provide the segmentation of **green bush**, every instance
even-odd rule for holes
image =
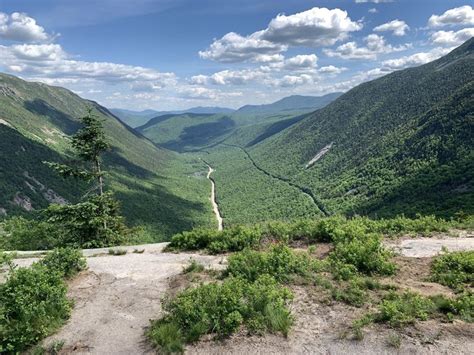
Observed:
[[[352,234],[342,235],[336,240],[334,249],[329,256],[332,262],[333,268],[337,271],[340,266],[351,265],[355,267],[360,272],[369,275],[377,274],[380,275],[389,275],[394,273],[396,269],[395,264],[390,261],[392,253],[383,247],[380,236],[376,234],[367,234],[362,233],[351,235]]]
[[[434,303],[436,308],[439,312],[444,314],[448,316],[448,319],[451,319],[457,316],[467,322],[474,322],[474,294],[470,291],[466,291],[453,298],[448,298],[444,296],[440,295],[434,296],[430,298]]]
[[[160,347],[160,353],[166,354],[183,353],[184,351],[184,339],[181,330],[177,324],[173,322],[169,322],[161,320],[152,321],[151,326],[147,332],[147,335],[151,342],[155,347]]]
[[[319,266],[317,260],[313,259],[306,253],[299,253],[295,252],[285,245],[281,245],[272,246],[269,251],[256,251],[248,249],[232,255],[228,258],[228,265],[226,273],[233,276],[245,278],[246,280],[255,281],[260,275],[267,274],[273,276],[277,280],[281,282],[288,282],[293,275],[306,275],[311,271],[316,271]]]
[[[411,292],[406,292],[402,294],[391,293],[385,298],[379,306],[379,312],[375,319],[380,322],[387,322],[390,326],[397,327],[401,327],[408,324],[412,324],[417,320],[427,320],[434,311],[435,309],[435,304],[430,299]]]
[[[240,251],[246,248],[256,247],[260,242],[262,235],[258,228],[252,228],[237,226],[223,231],[219,231],[206,229],[196,229],[192,231],[180,233],[172,237],[171,241],[167,249],[170,250],[200,250],[204,249],[213,254],[236,251]]]
[[[71,305],[66,296],[66,286],[60,274],[39,263],[29,268],[20,268],[11,270],[6,282],[0,286],[0,353],[4,352],[13,353],[19,352],[34,344],[57,329],[70,315]]]
[[[456,252],[446,253],[436,258],[431,265],[431,280],[433,281],[449,287],[457,291],[462,291],[465,285],[474,286],[474,251],[465,251],[463,252]]]
[[[86,268],[87,264],[85,259],[82,254],[81,250],[70,248],[58,248],[48,253],[39,263],[47,267],[50,271],[58,272],[61,276],[66,278],[70,278],[74,276],[78,273]]]
[[[175,348],[179,351],[178,341],[182,333],[182,339],[186,342],[192,342],[198,340],[203,334],[215,334],[219,337],[225,337],[235,332],[243,325],[247,326],[248,331],[253,332],[267,331],[288,333],[292,320],[290,313],[286,306],[292,296],[289,290],[280,286],[272,276],[262,275],[253,284],[241,278],[227,278],[221,283],[212,283],[188,289],[179,294],[174,299],[164,303],[165,317],[160,320],[152,322],[151,327],[147,334],[155,345],[159,345],[161,349]],[[174,331],[175,336],[167,335],[171,333],[170,329]]]
[[[56,228],[50,224],[45,222],[28,219],[21,217],[13,217],[1,223],[0,234],[0,248],[7,250],[44,250],[51,249],[62,244],[62,233],[60,229]]]

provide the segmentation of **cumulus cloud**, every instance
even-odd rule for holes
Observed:
[[[90,62],[74,60],[70,59],[66,52],[57,44],[21,44],[23,45],[4,46],[0,46],[0,60],[3,66],[16,73],[24,75],[32,76],[38,79],[50,79],[55,78],[88,80],[88,79],[111,83],[126,82],[130,83],[145,82],[149,82],[155,87],[160,87],[176,83],[176,77],[174,73],[164,73],[148,68],[105,62]]]
[[[394,35],[399,36],[403,36],[405,35],[407,30],[409,30],[409,27],[404,21],[396,19],[387,23],[378,26],[374,28],[374,31],[378,32],[389,31],[393,32]]]
[[[49,40],[51,35],[48,35],[43,27],[37,24],[35,19],[31,18],[27,14],[15,12],[10,15],[0,12],[0,38],[12,41],[23,42],[39,42]]]
[[[221,62],[240,62],[250,60],[256,58],[266,58],[264,56],[274,55],[286,50],[287,46],[270,42],[261,38],[259,34],[255,33],[249,36],[245,37],[231,31],[220,39],[213,42],[207,50],[199,52],[200,57]]]
[[[280,14],[270,21],[266,29],[245,36],[232,32],[228,33],[221,38],[213,42],[207,50],[199,51],[201,58],[224,62],[262,61],[287,50],[289,46],[309,46],[314,47],[332,45],[341,40],[347,39],[348,33],[362,29],[363,25],[359,22],[353,22],[345,11],[339,9],[315,8],[291,15]]]
[[[286,75],[281,78],[273,80],[271,84],[275,86],[286,87],[291,87],[304,85],[313,83],[315,78],[311,75],[306,74],[302,74],[300,75]]]
[[[448,46],[457,46],[463,43],[474,36],[474,28],[467,28],[457,31],[438,31],[432,34],[431,39],[432,43],[437,45]]]
[[[15,58],[22,60],[35,61],[55,61],[66,58],[66,54],[63,50],[61,46],[57,44],[44,44],[40,45],[28,44],[23,44],[19,45],[14,45],[10,47],[11,51]]]
[[[260,70],[267,72],[276,71],[280,71],[303,72],[314,72],[317,66],[318,57],[314,53],[309,55],[298,55],[285,59],[280,62],[271,64],[267,66],[262,66]]]
[[[181,98],[195,100],[218,100],[227,97],[237,97],[242,96],[242,92],[223,92],[213,89],[202,87],[184,87],[178,91],[178,96]]]
[[[348,69],[344,67],[336,67],[332,65],[328,65],[330,66],[325,66],[318,69],[318,72],[324,74],[339,74]]]
[[[373,14],[378,13],[378,10],[375,8],[370,8],[368,11],[368,12]]]
[[[244,70],[235,70],[237,71],[227,70],[217,72],[209,76],[203,75],[199,75],[191,77],[190,83],[194,85],[204,85],[208,84],[219,85],[243,85],[253,81],[265,79],[265,73],[257,69],[246,69]]]
[[[459,25],[474,25],[474,9],[468,5],[459,7],[448,10],[441,15],[433,15],[429,18],[428,25],[433,28],[446,26]]]
[[[365,59],[372,60],[376,59],[379,54],[385,54],[393,52],[405,50],[409,47],[406,45],[395,47],[386,43],[384,37],[376,34],[371,34],[364,38],[366,45],[365,47],[359,47],[356,42],[348,42],[339,46],[335,50],[329,49],[322,50],[330,57],[338,57],[344,59]]]

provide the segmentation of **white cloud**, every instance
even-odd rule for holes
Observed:
[[[403,36],[405,35],[407,30],[409,30],[409,27],[404,21],[396,19],[387,23],[378,26],[373,29],[374,31],[378,32],[389,31],[393,32],[394,35],[399,36]]]
[[[309,55],[298,55],[289,58],[277,63],[273,63],[267,66],[262,66],[261,70],[266,72],[277,71],[281,71],[302,72],[314,72],[317,66],[318,57],[314,53]]]
[[[63,50],[61,46],[57,44],[43,44],[39,45],[31,44],[23,44],[19,45],[14,45],[10,47],[13,55],[18,59],[22,60],[39,61],[55,61],[66,58],[66,54]]]
[[[31,18],[27,14],[15,12],[10,15],[0,12],[0,38],[13,41],[24,42],[37,42],[49,40],[50,36],[45,31],[45,29],[37,24],[35,19]]]
[[[205,88],[206,87],[184,87],[178,91],[178,97],[186,99],[197,100],[219,100],[223,98],[237,97],[242,96],[242,92],[222,92],[218,90]]]
[[[308,46],[313,47],[331,45],[348,37],[348,33],[362,29],[363,25],[359,22],[352,21],[345,10],[321,8],[316,7],[306,11],[287,16],[282,14],[271,20],[267,28],[263,30],[255,32],[248,36],[243,36],[233,32],[228,33],[219,39],[214,41],[207,50],[198,52],[201,58],[224,62],[262,61],[287,50],[289,46]]]
[[[261,63],[267,63],[280,62],[284,60],[284,56],[281,54],[275,54],[271,55],[263,54],[262,55],[258,55],[254,58],[253,59],[254,62]]]
[[[457,46],[463,43],[474,36],[474,28],[467,28],[457,31],[437,31],[431,35],[431,42],[437,45],[448,46]]]
[[[219,85],[243,85],[253,81],[259,80],[263,80],[265,77],[265,73],[257,69],[254,70],[250,69],[246,69],[244,70],[236,70],[238,71],[226,70],[217,72],[209,76],[203,75],[199,75],[191,77],[190,83],[194,85],[204,85],[208,84]]]
[[[177,79],[174,73],[164,73],[148,68],[105,62],[91,62],[71,60],[65,51],[57,44],[21,44],[23,45],[4,46],[0,46],[0,61],[3,66],[19,74],[25,75],[39,79],[70,79],[87,80],[89,79],[104,82],[115,83],[124,82],[134,84],[141,82],[148,82],[157,87],[161,87],[175,84]]]
[[[253,34],[247,37],[245,37],[233,32],[228,33],[220,39],[213,42],[208,50],[198,52],[201,58],[222,62],[240,62],[254,59],[258,60],[266,57],[261,56],[270,56],[284,51],[288,48],[283,45],[277,44],[261,39],[258,34]]]
[[[331,9],[315,7],[309,10],[292,15],[287,16],[282,14],[271,20],[268,28],[260,32],[262,38],[277,43],[294,46],[314,46],[312,47],[332,45],[341,40],[347,38],[349,32],[362,30],[362,24],[351,20],[346,11],[338,9]]]
[[[382,62],[382,68],[385,70],[396,70],[403,69],[409,67],[421,65],[435,60],[448,53],[452,49],[440,48],[434,48],[433,50],[426,52],[421,52],[413,54],[414,55],[405,56],[395,59],[386,60]]]
[[[373,14],[378,13],[378,10],[376,8],[372,8],[368,10],[368,12]]]
[[[448,10],[441,15],[432,15],[429,19],[428,23],[429,27],[433,28],[445,26],[456,25],[474,25],[474,9],[468,5],[459,7]]]
[[[306,74],[302,74],[300,75],[286,75],[281,78],[277,79],[275,79],[272,83],[272,85],[276,86],[285,87],[291,87],[304,85],[308,84],[312,84],[314,81],[314,77],[310,75]]]
[[[332,65],[328,65],[330,66],[325,66],[318,69],[318,72],[324,74],[339,74],[348,69],[344,67],[336,67]]]
[[[383,37],[376,34],[371,34],[364,38],[366,45],[365,47],[360,47],[354,42],[348,42],[339,46],[335,50],[327,49],[323,50],[325,54],[331,57],[337,57],[345,59],[368,59],[375,60],[379,54],[385,54],[393,52],[400,51],[407,49],[409,45],[404,45],[396,47],[386,43]]]

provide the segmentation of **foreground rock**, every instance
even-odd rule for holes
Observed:
[[[147,343],[143,333],[149,324],[149,320],[158,317],[161,311],[161,300],[168,288],[169,277],[179,274],[192,258],[207,266],[219,267],[222,257],[183,254],[161,253],[165,244],[156,244],[118,249],[128,249],[127,254],[114,256],[107,253],[108,249],[84,250],[89,268],[69,284],[69,296],[76,302],[70,319],[60,331],[43,342],[44,347],[56,341],[65,341],[61,354],[139,354],[154,353]],[[17,264],[26,266],[36,259],[18,259]],[[143,253],[133,253],[135,249],[139,251],[146,249]]]

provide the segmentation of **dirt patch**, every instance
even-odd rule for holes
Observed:
[[[473,325],[462,322],[449,324],[442,324],[435,321],[421,322],[415,327],[407,328],[403,331],[397,331],[379,324],[367,327],[363,341],[344,337],[348,333],[350,324],[364,314],[365,310],[338,303],[326,304],[320,302],[320,294],[316,291],[308,292],[308,288],[294,287],[295,299],[292,306],[292,311],[296,318],[294,327],[288,338],[271,334],[263,336],[248,336],[242,332],[222,341],[215,341],[209,338],[188,347],[186,353],[191,354],[361,354],[430,354],[437,353],[470,354],[474,343],[474,330]],[[388,345],[388,340],[391,336],[400,337],[400,348],[396,349]]]

